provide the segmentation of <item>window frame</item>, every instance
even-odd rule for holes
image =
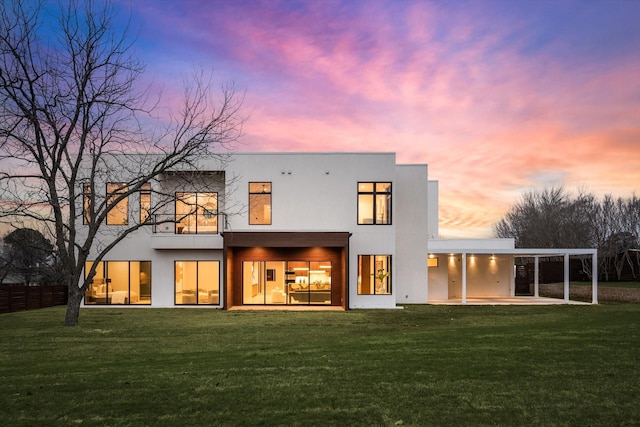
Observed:
[[[358,276],[357,295],[370,295],[375,296],[384,295],[386,296],[393,295],[392,272],[392,255],[378,254],[363,254],[358,256]],[[377,277],[375,274],[376,270],[374,269],[372,292],[366,293],[361,292],[361,284],[363,275],[362,268],[362,257],[369,257],[370,261],[370,265],[375,265],[379,261],[386,261],[386,270],[385,272],[386,276],[384,279],[386,283],[385,284],[386,292],[378,292],[376,282]],[[379,258],[386,258],[383,260],[379,260]],[[369,272],[368,274],[369,278],[371,277]]]
[[[92,200],[93,193],[92,190],[92,183],[83,183],[83,201],[82,210],[83,224],[86,225],[91,222]]]
[[[111,225],[120,226],[129,224],[129,197],[126,196],[112,206],[106,213],[106,225]],[[125,182],[108,182],[106,185],[106,200],[107,206],[112,204],[114,199],[117,199],[122,194],[127,194],[129,185]],[[125,212],[123,216],[124,220],[123,222],[110,222],[111,213],[115,210],[116,212],[121,211]],[[116,189],[110,191],[110,186],[116,186]]]
[[[248,225],[272,225],[273,217],[273,213],[272,194],[273,186],[272,182],[268,181],[248,181],[248,203],[249,207],[248,214]],[[269,201],[269,222],[253,222],[252,207],[253,205],[252,200],[252,196],[259,195],[261,196],[268,195]],[[252,185],[262,185],[263,187],[268,184],[269,190],[267,191],[263,188],[263,192],[252,192],[251,189]]]
[[[85,306],[104,305],[112,306],[135,305],[150,306],[152,303],[152,291],[153,287],[152,280],[152,260],[102,260],[97,262],[102,266],[97,268],[94,279],[103,279],[105,288],[104,302],[87,302],[87,294],[91,292],[94,285],[89,285],[85,291],[83,301]],[[111,294],[119,291],[109,290],[112,277],[110,271],[110,265],[116,263],[127,263],[127,302],[121,303],[113,303],[111,299]],[[140,280],[138,284],[138,302],[131,302],[132,296],[132,263],[138,263],[139,274],[144,272],[147,276],[146,278],[148,282],[149,292],[148,302],[141,302],[142,296],[140,289],[142,284]],[[85,280],[89,270],[95,261],[91,260],[85,262],[84,274]],[[141,269],[143,263],[148,263],[148,273]]]
[[[393,193],[393,185],[391,181],[358,181],[357,186],[357,225],[392,225],[392,215]],[[361,211],[360,202],[361,196],[371,196],[372,200],[372,209],[371,213],[372,223],[361,222],[360,215]],[[386,208],[388,218],[386,222],[380,222],[377,217],[377,213],[378,209],[377,205],[379,196],[388,196],[388,205]],[[363,191],[359,188],[364,184],[370,184],[372,187],[372,191]],[[388,185],[388,191],[378,191],[377,188],[379,184]]]
[[[174,305],[179,306],[192,306],[196,305],[217,306],[221,306],[221,287],[222,281],[220,276],[221,272],[221,261],[217,260],[174,260],[174,271],[173,280],[174,284],[173,288],[174,300]],[[177,269],[178,263],[195,263],[195,302],[191,303],[178,302],[177,295]],[[217,265],[217,270],[218,274],[217,279],[217,302],[200,303],[199,283],[200,275],[200,263],[213,263]]]
[[[151,198],[152,190],[151,183],[148,182],[143,184],[140,188],[139,193],[139,219],[141,224],[147,224],[151,222]]]
[[[219,193],[216,191],[181,191],[174,194],[174,208],[175,234],[218,234],[220,230],[220,225],[218,219],[220,215],[219,212]],[[215,231],[199,231],[199,214],[206,220],[210,218],[215,218]],[[195,228],[195,232],[183,232],[184,225],[181,220],[188,217],[193,217]],[[206,208],[206,204],[202,204],[198,199],[201,197],[205,197],[212,197],[215,201],[215,211],[213,212]],[[183,215],[178,213],[178,203],[182,203],[187,206],[191,206],[194,208],[192,212]],[[188,195],[195,195],[195,204],[188,203],[184,201]],[[200,209],[202,209],[202,214],[198,213]]]

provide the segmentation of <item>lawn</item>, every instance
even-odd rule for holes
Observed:
[[[224,311],[201,309],[84,309],[78,328],[63,328],[63,307],[0,315],[0,425],[60,425],[158,426],[215,425],[351,425],[356,426],[441,425],[639,425],[640,417],[640,304],[612,304],[593,306],[410,306],[403,310],[367,310],[343,312],[302,312]]]

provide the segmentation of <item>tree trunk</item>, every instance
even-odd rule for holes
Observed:
[[[77,285],[72,283],[68,285],[68,295],[67,308],[65,318],[65,326],[77,326],[80,312],[80,307],[83,297],[83,293],[81,289]]]

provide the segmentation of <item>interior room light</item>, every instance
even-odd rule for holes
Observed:
[[[320,268],[325,269],[331,269],[331,265],[320,265]]]
[[[310,273],[321,274],[323,274],[327,272],[324,270],[310,270]]]
[[[310,270],[306,267],[296,267],[292,269],[295,271],[305,271]]]

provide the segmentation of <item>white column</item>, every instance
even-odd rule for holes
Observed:
[[[598,263],[597,252],[592,255],[592,304],[598,304]]]
[[[466,304],[467,302],[467,255],[466,253],[462,253],[462,304]]]
[[[534,297],[538,298],[539,296],[539,256],[535,256],[534,259]]]
[[[564,301],[568,303],[569,301],[570,288],[569,287],[569,254],[565,252],[564,259]]]

